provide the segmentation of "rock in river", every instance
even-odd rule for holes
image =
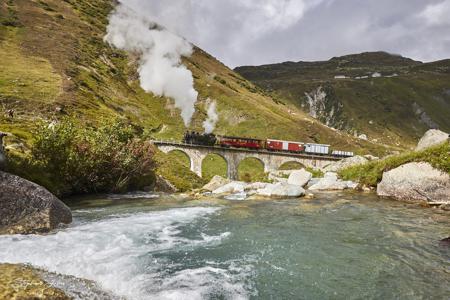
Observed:
[[[244,190],[247,184],[244,182],[237,181],[233,181],[212,191],[213,194],[223,194],[240,193],[244,192]]]
[[[256,194],[257,196],[270,197],[300,197],[305,195],[305,191],[301,186],[297,185],[293,185],[285,183],[277,183],[275,184],[269,184],[265,187],[262,189],[257,190]]]
[[[415,150],[420,151],[433,146],[438,145],[443,143],[449,139],[449,134],[439,130],[433,129],[429,129],[425,134],[420,140]]]
[[[312,178],[312,174],[304,169],[300,169],[302,170],[297,170],[292,172],[289,176],[287,183],[293,185],[297,185],[302,187],[306,186],[311,179]]]
[[[450,177],[448,174],[433,168],[430,164],[421,162],[420,163],[412,162],[414,163],[409,163],[387,172],[383,173],[383,177],[377,188],[377,193],[379,196],[390,197],[401,200],[416,202],[427,202],[431,203],[436,202],[450,202]]]
[[[202,190],[213,191],[231,182],[230,180],[217,175],[215,175],[210,181],[209,183],[202,187]]]
[[[70,210],[65,204],[44,188],[36,184],[14,175],[0,171],[0,234],[20,234],[43,233],[47,232],[55,228],[60,224],[68,224],[72,222],[72,215]]]
[[[324,178],[319,179],[318,182],[313,185],[309,187],[309,190],[334,190],[355,189],[357,186],[357,184],[353,182],[349,181],[345,181],[339,180],[336,173],[331,172],[327,172],[324,176]]]

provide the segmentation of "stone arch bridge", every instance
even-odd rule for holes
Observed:
[[[229,179],[238,180],[238,167],[240,162],[247,158],[255,158],[263,163],[265,172],[277,171],[284,163],[293,162],[300,163],[305,166],[317,169],[321,169],[333,162],[341,160],[342,159],[330,156],[324,156],[305,154],[301,154],[281,152],[276,152],[264,150],[255,150],[232,148],[227,148],[212,146],[193,145],[173,142],[152,141],[162,152],[167,153],[177,150],[185,153],[190,161],[190,169],[199,176],[202,177],[202,165],[203,161],[208,155],[213,154],[221,156],[227,163],[227,176]]]

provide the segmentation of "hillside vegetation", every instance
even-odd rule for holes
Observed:
[[[381,181],[383,173],[396,168],[404,164],[412,162],[428,162],[434,167],[446,173],[450,174],[450,142],[418,152],[408,152],[398,155],[393,156],[380,160],[370,162],[366,164],[350,167],[341,171],[339,175],[346,180],[353,180],[368,186],[376,186]]]
[[[202,124],[206,117],[206,107],[209,98],[216,101],[219,118],[215,133],[260,138],[273,138],[332,144],[334,149],[353,151],[363,154],[370,153],[381,155],[400,148],[360,140],[325,126],[305,113],[297,106],[267,92],[248,81],[199,48],[195,48],[192,57],[184,58],[183,62],[192,72],[199,95],[193,120],[189,128],[185,127],[179,110],[175,108],[173,100],[147,93],[141,88],[137,71],[139,58],[138,53],[127,53],[113,48],[104,41],[109,14],[113,11],[115,0],[89,0],[9,0],[0,2],[0,109],[0,131],[9,133],[6,142],[10,156],[28,159],[39,125],[43,121],[54,123],[64,119],[71,119],[90,128],[95,128],[100,120],[120,120],[149,139],[166,139],[180,140],[187,129],[202,131]],[[179,160],[171,160],[164,154],[155,152],[156,173],[170,179],[182,190],[198,187],[204,182],[193,174]],[[32,178],[47,178],[35,173]],[[10,117],[6,112],[14,110],[14,116]],[[22,170],[22,175],[33,173]],[[206,171],[209,177],[214,173]]]
[[[99,117],[120,117],[147,130],[153,138],[166,139],[180,139],[186,129],[171,100],[146,93],[140,88],[137,73],[137,55],[113,49],[103,41],[109,14],[113,8],[113,1],[105,0],[92,1],[82,0],[42,0],[36,1],[10,0],[1,3],[0,53],[8,54],[8,60],[0,60],[0,102],[4,109],[14,109],[16,113],[13,120],[3,116],[0,120],[0,129],[15,134],[17,144],[31,142],[30,132],[36,119],[59,119],[62,115],[67,114],[94,124]],[[263,138],[269,137],[327,143],[343,149],[380,152],[386,151],[383,147],[356,140],[344,134],[339,134],[307,116],[293,106],[287,105],[268,95],[197,47],[192,57],[185,59],[185,64],[193,72],[196,88],[200,94],[196,112],[190,129],[202,130],[201,125],[206,117],[205,104],[207,97],[217,101],[220,118],[216,132],[222,134],[240,135]]]
[[[288,103],[292,104],[329,126],[357,135],[366,134],[370,140],[406,148],[412,147],[428,128],[437,128],[450,132],[450,60],[428,63],[423,63],[399,56],[381,52],[372,52],[333,58],[328,61],[316,62],[287,62],[279,64],[236,68],[237,72],[263,89]]]

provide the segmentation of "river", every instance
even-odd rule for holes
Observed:
[[[170,195],[150,195],[106,196],[99,199],[78,199],[72,206],[75,221],[70,227],[45,236],[0,236],[0,262],[27,263],[51,272],[47,280],[70,291],[77,298],[95,298],[89,292],[80,290],[93,288],[89,284],[79,287],[69,275],[91,280],[112,298],[137,299],[396,299],[450,299],[450,247],[440,244],[439,240],[450,235],[450,217],[447,213],[414,207],[398,202],[379,199],[375,196],[353,193],[324,193],[311,200],[302,199],[271,201],[232,201],[216,199],[196,200]]]

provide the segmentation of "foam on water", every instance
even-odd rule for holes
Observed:
[[[164,251],[179,251],[221,243],[230,233],[225,232],[216,236],[212,236],[202,233],[187,237],[181,235],[182,231],[192,223],[210,217],[218,212],[219,208],[195,207],[191,208],[179,208],[162,211],[129,215],[118,215],[90,223],[80,224],[48,236],[0,236],[0,262],[17,263],[27,263],[52,272],[79,277],[95,281],[101,288],[130,299],[199,299],[215,295],[226,298],[246,298],[247,294],[243,285],[239,282],[244,270],[234,270],[228,266],[209,264],[176,269],[164,256],[155,255]]]

